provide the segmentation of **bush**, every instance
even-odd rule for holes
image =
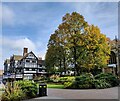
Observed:
[[[21,88],[22,90],[25,94],[27,98],[32,98],[37,96],[37,84],[34,82],[28,80],[24,80],[22,81],[16,81],[15,84],[18,84]]]
[[[19,84],[14,84],[14,87],[11,86],[11,83],[8,82],[7,87],[6,85],[5,91],[2,95],[2,100],[0,101],[19,101],[25,98],[24,92],[22,91],[18,85]]]
[[[50,79],[54,80],[60,77],[57,75],[53,75],[49,77],[51,78]]]
[[[78,82],[75,84],[78,84],[77,87],[83,89],[87,89],[92,88],[93,85],[92,84],[94,78],[92,74],[88,73],[84,74],[83,74],[77,77],[76,77],[75,81]]]
[[[75,77],[67,76],[69,77],[62,77],[58,78],[58,82],[64,84],[66,82],[71,82],[75,80]]]
[[[119,81],[117,77],[110,73],[102,73],[97,75],[96,74],[95,79],[100,80],[104,80],[108,83],[113,87],[119,85]]]
[[[99,89],[108,88],[112,86],[104,80],[94,80],[93,82],[94,88]]]
[[[92,88],[93,84],[92,86],[93,75],[89,73],[85,73],[87,74],[83,74],[74,78],[74,80],[72,77],[71,82],[68,78],[68,82],[66,79],[66,82],[64,84],[65,88],[74,88],[75,89],[79,88],[84,89]]]
[[[119,84],[118,78],[115,76],[109,73],[105,74],[103,73],[99,74],[94,77],[91,73],[86,73],[79,76],[76,76],[75,79],[71,80],[64,79],[67,81],[64,83],[64,87],[67,88],[82,89],[89,89],[93,88],[100,89],[107,88],[111,87],[116,86]]]
[[[70,82],[65,82],[64,84],[64,88],[75,88],[73,86],[73,82],[72,81]]]

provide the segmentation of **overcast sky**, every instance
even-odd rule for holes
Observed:
[[[92,3],[82,2],[77,3],[69,2],[35,2],[26,2],[20,3],[6,2],[2,3],[2,15],[0,15],[0,20],[2,17],[2,37],[1,35],[2,42],[0,39],[0,44],[2,47],[2,61],[0,61],[0,69],[2,69],[4,60],[14,54],[18,54],[22,55],[23,53],[23,47],[28,47],[29,51],[33,51],[36,55],[41,57],[44,59],[47,47],[47,43],[51,34],[57,29],[58,25],[62,22],[62,18],[66,13],[70,13],[74,11],[78,12],[79,13],[84,16],[85,20],[90,24],[94,24],[100,28],[102,33],[103,33],[108,37],[112,39],[114,39],[115,35],[118,35],[118,3],[112,2],[95,2],[97,3],[91,2]]]

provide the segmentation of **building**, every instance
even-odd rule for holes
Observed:
[[[36,57],[36,55],[31,51],[32,52],[28,52],[28,48],[24,48],[23,53],[23,55],[14,55],[9,58],[11,59],[6,59],[4,63],[4,72],[3,79],[7,79],[5,80],[9,79],[18,80],[28,79],[30,80],[34,78],[35,76],[42,75],[46,74],[45,63],[44,65],[44,60],[43,60],[40,58]]]
[[[4,71],[2,70],[0,70],[0,76],[2,76]]]
[[[107,72],[112,73],[115,75],[119,76],[120,78],[119,74],[120,76],[120,40],[119,40],[115,38],[114,40],[109,40],[111,39],[108,40],[111,46],[111,51],[110,58],[108,62],[108,67],[103,69],[103,72]]]
[[[6,59],[4,63],[4,72],[6,76],[10,71],[10,59]]]

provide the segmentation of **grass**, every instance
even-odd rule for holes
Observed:
[[[56,84],[50,83],[51,84],[47,84],[47,88],[55,88],[60,89],[64,89],[64,85],[60,84]],[[39,84],[37,84],[37,87],[39,87]]]
[[[56,84],[47,84],[47,88],[55,88],[60,89],[64,89],[64,85]]]

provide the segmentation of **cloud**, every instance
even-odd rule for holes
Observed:
[[[20,37],[15,36],[13,37],[9,37],[3,36],[5,37],[0,38],[1,39],[3,40],[0,40],[0,46],[2,46],[2,49],[0,51],[2,54],[0,54],[0,60],[1,58],[0,65],[0,69],[3,69],[3,63],[5,59],[10,58],[10,56],[14,55],[12,54],[18,55],[22,55],[23,53],[23,48],[26,47],[27,47],[29,52],[32,51],[33,51],[38,58],[38,56],[43,58],[41,59],[44,59],[45,55],[46,49],[43,49],[42,46],[43,46],[42,43],[37,41],[38,40],[33,41],[30,39],[26,37],[23,38],[23,36],[18,36]]]
[[[85,20],[90,24],[94,24],[94,25],[99,27],[102,30],[100,31],[108,36],[106,37],[111,37],[109,38],[114,39],[115,34],[118,34],[118,3],[116,2],[117,3],[107,2],[105,3],[101,2],[85,3],[86,2],[82,3],[84,2],[80,3],[73,3],[72,8],[76,8],[74,9],[79,13],[84,16]]]
[[[117,3],[108,3],[110,2],[104,3],[98,2],[94,2],[92,3],[77,3],[73,4],[73,6],[76,10],[77,11],[80,13],[82,13],[87,19],[95,22],[96,21],[100,22],[98,23],[104,23],[102,22],[106,23],[106,21],[113,22],[111,21],[115,21],[117,20],[118,8]]]
[[[14,39],[15,38],[11,39],[6,37],[3,37],[3,39],[2,43],[3,47],[9,48],[12,49],[23,49],[23,47],[27,47],[32,51],[36,49],[36,45],[33,43],[35,42],[33,42],[29,39],[26,37],[27,38]]]
[[[15,14],[11,8],[5,5],[2,5],[2,6],[1,10],[2,8],[1,12],[2,10],[2,15],[0,15],[0,18],[2,18],[3,23],[2,21],[2,23],[8,25],[14,25],[15,18]],[[1,17],[1,16],[2,16],[3,17]]]
[[[14,38],[3,37],[1,42],[1,39],[0,42],[0,46],[4,47],[3,48],[2,51],[3,49],[3,54],[6,54],[7,52],[7,55],[3,55],[3,58],[6,58],[13,54],[17,54],[21,55],[22,53],[23,48],[26,47],[27,47],[29,51],[33,51],[36,55],[37,56],[39,56],[43,58],[44,60],[44,56],[46,51],[44,50],[47,50],[42,48],[43,46],[41,42],[35,41],[34,42],[28,38],[27,37],[23,38],[18,38],[14,37]]]

